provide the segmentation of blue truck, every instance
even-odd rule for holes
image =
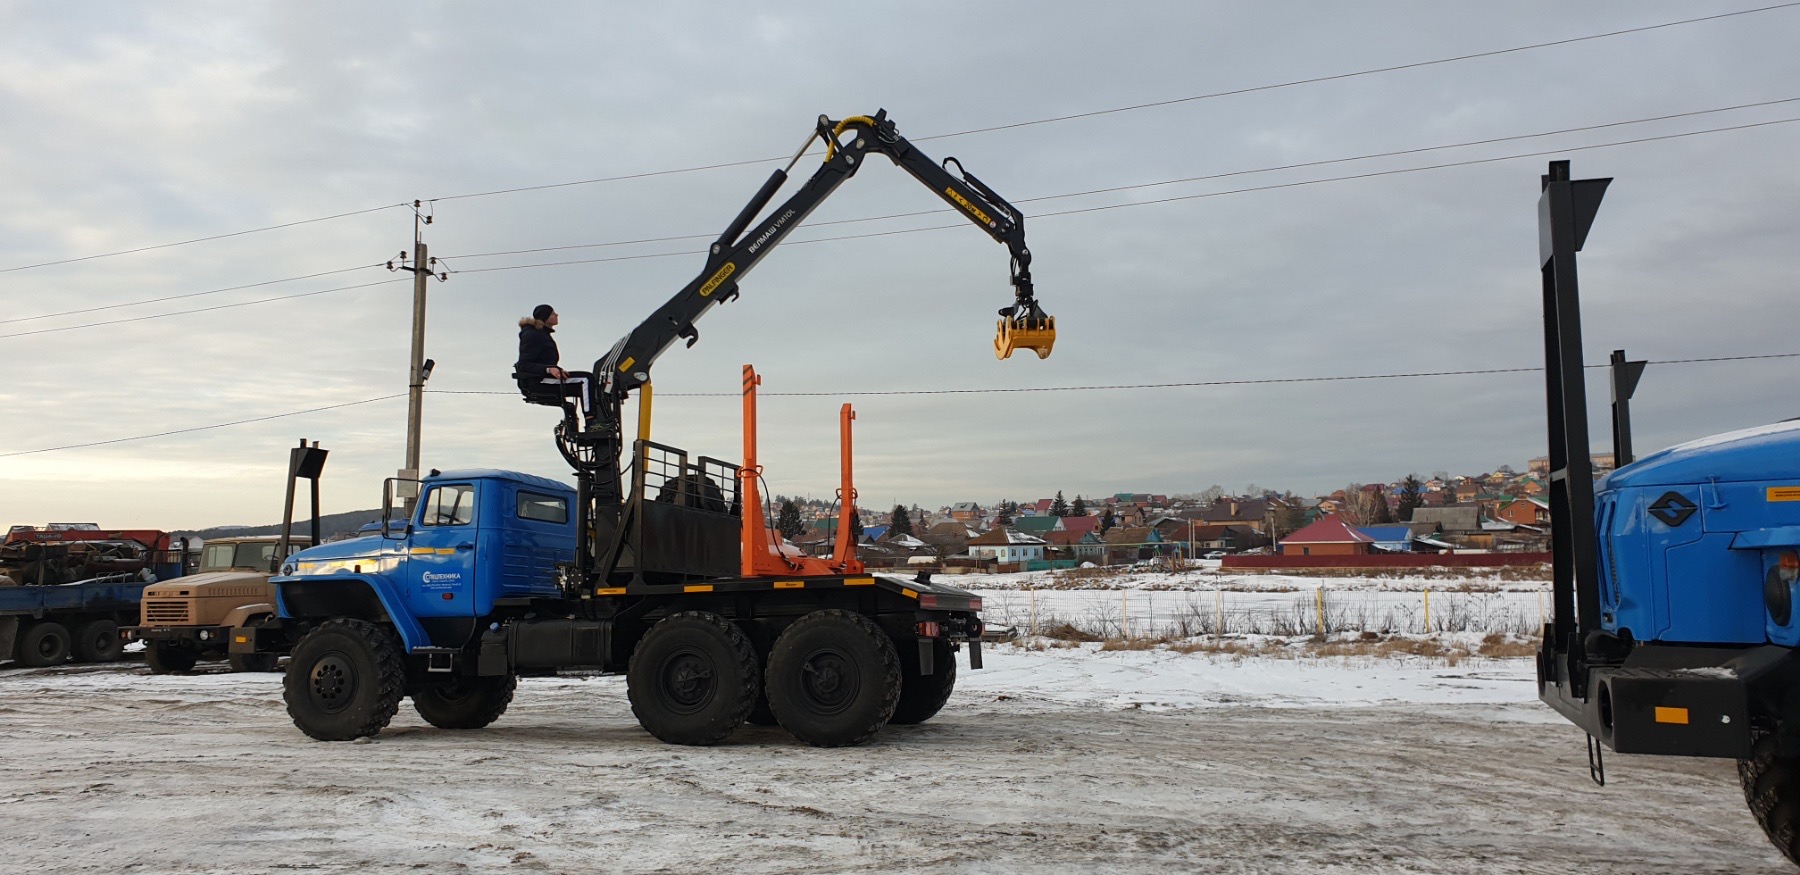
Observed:
[[[939,712],[955,687],[957,650],[968,648],[973,667],[980,667],[980,598],[922,575],[910,579],[870,574],[748,577],[694,572],[696,555],[735,560],[729,550],[709,549],[706,530],[734,532],[738,521],[731,480],[708,478],[706,489],[632,489],[633,513],[657,521],[618,584],[592,587],[575,572],[581,544],[577,490],[547,478],[507,470],[435,471],[418,483],[414,512],[396,517],[392,496],[406,481],[388,480],[384,533],[307,548],[289,557],[274,578],[279,620],[235,634],[232,653],[291,653],[283,690],[288,710],[300,730],[317,739],[346,740],[378,733],[409,695],[420,717],[440,728],[477,729],[501,717],[512,699],[518,678],[576,668],[626,674],[632,711],[646,730],[670,744],[716,744],[745,722],[780,725],[805,742],[826,747],[862,743],[890,723],[920,723]],[[692,477],[701,469],[677,464],[671,470]]]
[[[113,662],[124,656],[119,629],[136,622],[144,588],[158,580],[179,577],[186,571],[187,541],[155,530],[107,530],[88,524],[14,527],[0,545],[0,661],[11,659],[23,667],[53,667],[73,659],[79,662]]]
[[[1795,605],[1800,586],[1800,421],[1793,420],[1703,438],[1632,460],[1628,402],[1644,364],[1613,354],[1613,434],[1616,469],[1595,483],[1591,467],[1575,253],[1580,250],[1610,179],[1572,180],[1567,161],[1558,161],[1543,178],[1538,217],[1544,296],[1553,558],[1553,611],[1538,652],[1539,697],[1587,733],[1591,778],[1605,784],[1604,752],[1736,759],[1745,801],[1773,844],[1791,861],[1800,862],[1800,614]]]
[[[498,470],[435,472],[421,481],[389,479],[380,534],[301,551],[274,576],[279,618],[233,635],[232,653],[279,653],[291,648],[283,695],[297,727],[314,738],[343,741],[380,732],[408,695],[422,718],[444,729],[484,727],[505,712],[519,676],[582,668],[626,674],[630,705],[641,726],[665,742],[696,745],[720,742],[745,722],[779,725],[804,742],[825,747],[863,743],[890,723],[917,723],[936,715],[955,687],[955,655],[966,649],[972,668],[980,668],[981,600],[922,573],[912,578],[864,574],[845,538],[831,561],[787,554],[771,537],[755,492],[753,371],[745,369],[746,451],[742,467],[649,440],[650,368],[676,341],[697,342],[700,317],[739,296],[739,282],[872,156],[885,156],[1009,251],[1013,299],[1000,311],[993,351],[1002,360],[1023,349],[1049,356],[1056,326],[1035,299],[1022,213],[952,159],[931,161],[881,112],[835,120],[822,115],[786,167],[775,170],[709,249],[699,273],[583,373],[522,359],[513,374],[526,402],[557,407],[556,446],[575,472],[575,488],[538,476]],[[824,143],[824,162],[785,202],[769,206],[814,141]],[[637,393],[640,425],[626,465],[622,404]],[[846,436],[839,512],[847,520],[855,507]]]

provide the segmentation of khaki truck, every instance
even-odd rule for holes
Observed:
[[[282,539],[278,536],[211,538],[201,548],[199,570],[186,576],[143,588],[140,624],[120,630],[125,641],[144,641],[146,662],[154,674],[189,671],[202,659],[228,659],[235,671],[273,671],[278,655],[265,653],[226,656],[232,632],[254,627],[275,615],[274,588],[267,583],[280,556]]]

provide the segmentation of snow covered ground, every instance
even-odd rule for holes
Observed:
[[[1790,873],[1745,811],[1729,762],[1613,757],[1607,789],[1589,783],[1581,736],[1536,703],[1528,660],[1266,659],[1154,651],[1104,651],[1092,646],[1064,649],[989,648],[985,671],[966,672],[945,712],[921,727],[890,727],[868,747],[825,751],[799,745],[778,729],[747,727],[718,748],[675,748],[655,742],[633,721],[618,677],[527,679],[508,715],[488,730],[452,733],[427,726],[408,708],[372,744],[312,743],[291,726],[281,705],[279,675],[148,676],[138,663],[0,672],[0,872],[256,873],[295,872],[1049,872],[1512,873],[1587,872]]]

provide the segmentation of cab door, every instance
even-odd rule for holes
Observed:
[[[407,595],[415,616],[472,616],[475,609],[475,577],[477,566],[479,483],[432,483],[422,496],[406,565]]]

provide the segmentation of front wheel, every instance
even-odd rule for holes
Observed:
[[[375,735],[391,721],[405,692],[406,675],[398,641],[390,627],[355,619],[333,619],[310,631],[295,645],[284,680],[284,700],[292,720],[305,734],[319,740],[340,741]]]
[[[188,672],[193,669],[199,658],[198,650],[173,642],[153,641],[148,643],[145,652],[146,663],[153,674],[164,674]]]
[[[632,655],[628,670],[628,697],[634,714],[645,729],[664,742],[686,745],[711,745],[723,740],[744,723],[754,705],[761,680],[756,653],[742,629],[714,613],[682,612],[661,620],[642,637]]]
[[[434,726],[444,729],[478,729],[493,723],[507,710],[516,689],[517,675],[463,678],[433,684],[417,690],[412,696],[414,707],[423,719]]]
[[[1754,734],[1752,758],[1737,761],[1740,781],[1748,807],[1773,845],[1791,862],[1800,863],[1800,758],[1780,756],[1777,733],[1759,733]]]
[[[900,661],[889,636],[866,617],[840,609],[817,610],[792,623],[778,638],[770,653],[765,687],[771,710],[781,725],[802,742],[821,747],[855,746],[872,738],[892,717],[902,689]]]

